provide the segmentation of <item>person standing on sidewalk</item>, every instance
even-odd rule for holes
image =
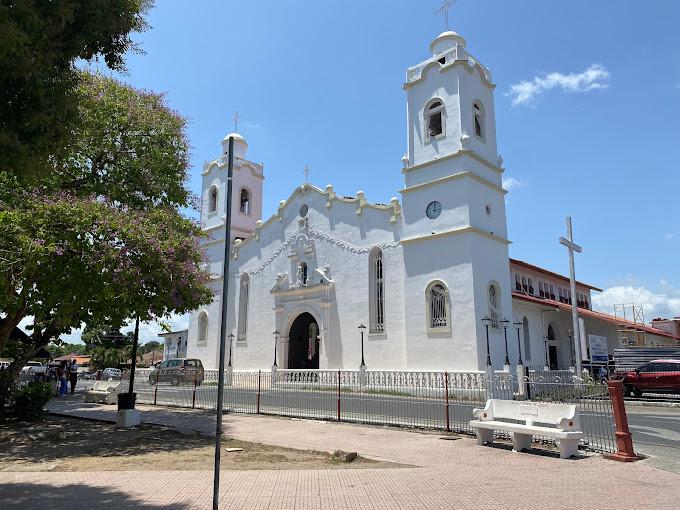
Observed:
[[[65,360],[56,368],[57,377],[59,384],[59,391],[58,395],[61,397],[66,395],[67,385],[67,365]]]
[[[73,396],[76,385],[78,378],[77,369],[78,371],[78,364],[76,359],[72,359],[69,370],[70,392]]]

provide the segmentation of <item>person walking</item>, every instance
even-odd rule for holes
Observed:
[[[77,382],[78,378],[77,370],[78,372],[78,364],[76,359],[72,359],[69,370],[70,392],[73,396]]]
[[[57,368],[56,372],[59,383],[59,396],[61,397],[66,395],[67,387],[67,364],[65,360],[60,363],[60,364]]]

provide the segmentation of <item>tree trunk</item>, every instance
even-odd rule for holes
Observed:
[[[34,349],[29,352],[25,352],[18,356],[6,369],[0,370],[0,410],[4,410],[7,405],[11,404],[13,396],[18,386],[20,372],[27,362],[32,356],[35,351]]]

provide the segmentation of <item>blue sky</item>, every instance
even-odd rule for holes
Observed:
[[[680,214],[676,197],[680,188],[677,153],[680,140],[680,30],[680,2],[589,1],[549,2],[542,0],[459,0],[450,13],[450,27],[467,39],[467,49],[492,70],[497,87],[495,94],[499,151],[505,159],[510,255],[565,274],[568,270],[566,252],[556,239],[564,233],[564,216],[572,214],[576,239],[585,250],[577,259],[577,278],[608,290],[595,302],[606,311],[621,301],[644,304],[648,321],[652,315],[680,314]],[[238,128],[249,142],[248,158],[265,163],[264,218],[273,213],[279,200],[304,180],[303,165],[311,166],[310,181],[321,187],[331,182],[338,193],[349,195],[362,188],[370,201],[387,202],[402,185],[400,160],[406,149],[404,70],[428,57],[428,44],[443,28],[443,19],[432,14],[441,2],[432,0],[294,1],[247,2],[158,0],[149,20],[153,28],[136,38],[145,53],[128,56],[128,73],[121,79],[136,86],[166,92],[170,105],[191,119],[188,132],[193,151],[190,189],[199,192],[201,162],[219,156],[219,142],[232,128],[231,116],[236,109],[243,115]]]

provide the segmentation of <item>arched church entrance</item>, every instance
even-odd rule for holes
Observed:
[[[288,369],[319,369],[319,328],[317,322],[310,313],[304,312],[297,317],[291,325],[289,334],[288,361]]]

